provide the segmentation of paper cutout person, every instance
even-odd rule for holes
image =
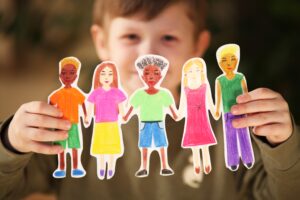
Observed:
[[[118,117],[119,114],[124,115],[124,102],[128,96],[124,93],[119,84],[119,78],[116,66],[113,62],[106,61],[98,65],[94,71],[93,84],[93,88],[88,96],[89,108],[89,114],[93,112],[94,122],[93,134],[90,153],[97,159],[97,174],[99,179],[103,180],[105,178],[106,166],[106,162],[108,167],[107,179],[111,179],[115,173],[116,160],[123,155],[124,148],[122,134]]]
[[[136,177],[146,177],[149,173],[149,157],[153,150],[158,151],[161,159],[161,170],[160,175],[167,176],[175,174],[168,164],[167,148],[168,144],[165,127],[165,118],[167,111],[175,120],[177,117],[176,110],[173,97],[168,89],[159,87],[168,69],[169,63],[167,59],[161,56],[155,55],[145,55],[140,57],[136,60],[135,65],[141,79],[144,83],[145,87],[136,90],[130,99],[130,107],[126,115],[123,117],[126,122],[134,108],[139,118],[139,146],[141,153],[141,164],[140,168],[136,173]]]
[[[242,74],[237,72],[238,66],[240,59],[240,47],[235,44],[227,44],[222,46],[217,50],[216,55],[218,63],[220,68],[223,72],[223,75],[220,75],[216,80],[216,116],[219,117],[222,111],[223,115],[224,144],[225,152],[225,159],[227,168],[232,171],[236,171],[239,166],[239,160],[240,158],[247,169],[251,168],[254,163],[254,156],[252,147],[251,140],[248,128],[241,128],[237,129],[232,126],[232,121],[235,119],[245,117],[242,115],[233,115],[230,111],[233,105],[237,104],[236,99],[238,96],[248,91],[245,76]],[[220,109],[222,103],[222,109]]]
[[[184,132],[182,142],[182,148],[191,148],[193,155],[194,170],[196,175],[200,175],[201,168],[200,149],[202,152],[204,173],[209,174],[212,168],[211,163],[209,150],[209,146],[217,144],[217,142],[210,123],[209,118],[208,111],[209,109],[212,115],[216,114],[211,94],[211,91],[209,83],[207,79],[206,70],[206,65],[205,61],[201,58],[191,58],[184,64],[182,72],[182,84],[181,97],[179,111],[179,118],[186,117]]]
[[[85,101],[85,94],[77,87],[77,82],[80,72],[81,63],[77,58],[73,57],[66,57],[60,61],[59,66],[59,77],[62,84],[62,87],[55,91],[50,95],[48,99],[50,104],[58,107],[63,113],[63,118],[68,120],[73,124],[68,132],[68,138],[63,141],[54,142],[60,145],[65,149],[62,153],[58,154],[58,168],[53,172],[53,177],[58,178],[64,178],[66,175],[66,153],[70,153],[72,158],[72,167],[71,176],[75,178],[79,178],[85,176],[86,173],[82,166],[81,162],[82,142],[82,136],[81,127],[79,123],[79,119],[80,115],[83,116],[79,110],[79,106],[81,105],[84,113],[84,119],[86,122],[86,109],[84,101]],[[72,150],[72,153],[69,151]]]

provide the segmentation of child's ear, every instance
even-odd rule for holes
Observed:
[[[210,32],[208,30],[204,30],[200,32],[197,38],[196,43],[196,47],[195,52],[196,56],[202,57],[206,51],[210,44],[211,36]]]
[[[94,45],[96,49],[97,54],[100,59],[100,60],[105,61],[103,60],[108,60],[109,58],[107,47],[105,40],[105,36],[103,28],[98,25],[94,24],[91,27],[91,33]]]

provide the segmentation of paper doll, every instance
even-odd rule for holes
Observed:
[[[85,104],[85,96],[83,92],[79,89],[77,85],[77,81],[79,76],[81,64],[77,58],[73,57],[66,57],[60,61],[59,66],[59,77],[62,84],[62,87],[52,93],[49,97],[49,102],[50,104],[58,107],[63,113],[63,118],[70,121],[73,124],[68,132],[68,137],[66,140],[54,142],[60,145],[65,149],[62,153],[58,154],[58,168],[53,172],[53,177],[58,178],[64,178],[66,175],[66,153],[70,153],[72,160],[72,167],[71,176],[75,178],[79,178],[85,176],[86,173],[82,166],[81,162],[82,142],[82,136],[81,127],[79,123],[79,116],[83,116],[82,115],[78,107],[81,106],[84,114],[84,121],[87,121],[86,116],[87,116]]]
[[[90,152],[92,156],[96,157],[97,161],[97,172],[98,178],[102,180],[105,178],[106,170],[106,162],[107,164],[107,179],[110,179],[114,176],[116,160],[123,155],[124,148],[120,123],[118,119],[119,114],[123,115],[124,108],[123,107],[124,102],[127,98],[126,95],[121,88],[119,84],[118,72],[114,63],[106,61],[98,65],[94,71],[93,84],[93,88],[88,97],[89,107],[89,113],[94,113],[94,123],[93,134]]]
[[[201,58],[192,58],[185,63],[183,67],[182,74],[182,84],[181,98],[179,112],[179,118],[186,117],[184,132],[182,142],[182,148],[191,148],[193,155],[194,170],[197,176],[200,174],[201,169],[200,150],[202,151],[204,173],[209,174],[212,168],[211,165],[209,150],[209,146],[217,144],[217,142],[209,120],[208,109],[213,116],[215,113],[214,105],[212,99],[210,87],[206,74],[206,66],[205,61]]]
[[[254,162],[254,156],[249,132],[248,128],[239,128],[237,129],[232,126],[232,121],[235,119],[245,117],[242,115],[233,115],[230,111],[233,105],[237,104],[236,99],[238,96],[248,91],[245,76],[242,74],[237,72],[238,65],[240,60],[240,49],[238,45],[234,44],[227,44],[220,47],[217,51],[216,55],[219,67],[223,71],[223,75],[220,75],[216,80],[216,116],[219,117],[222,111],[223,115],[224,142],[225,154],[225,158],[226,166],[232,171],[236,171],[239,166],[240,157],[245,167],[249,169],[253,166]]]
[[[141,164],[140,168],[136,173],[136,177],[144,177],[148,176],[149,170],[149,158],[152,151],[155,150],[159,152],[161,164],[161,170],[160,174],[164,176],[174,175],[173,171],[169,166],[167,152],[168,143],[166,135],[165,124],[165,118],[167,111],[175,120],[177,117],[174,100],[170,92],[167,89],[159,87],[168,69],[169,64],[168,60],[161,56],[155,55],[146,55],[140,57],[136,60],[135,65],[141,79],[144,83],[145,87],[136,90],[129,100],[130,107],[127,113],[124,117],[125,122],[134,108],[139,118],[139,146],[141,153]]]

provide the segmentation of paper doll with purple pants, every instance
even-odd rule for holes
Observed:
[[[224,137],[225,159],[227,168],[233,171],[237,170],[239,166],[239,162],[240,158],[247,169],[252,167],[254,163],[254,156],[251,141],[250,134],[248,128],[234,128],[232,125],[232,120],[244,117],[243,115],[233,115],[230,111],[233,105],[237,104],[236,99],[238,96],[246,92],[247,92],[247,86],[245,78],[243,74],[237,72],[237,70],[240,58],[240,49],[238,45],[234,44],[228,44],[220,47],[217,51],[217,59],[219,66],[223,72],[216,80],[216,116],[220,117],[220,106],[222,103],[223,121]]]

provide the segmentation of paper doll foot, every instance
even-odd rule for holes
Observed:
[[[197,175],[199,175],[201,170],[200,171],[200,167],[195,167],[194,170]]]
[[[85,170],[81,169],[73,169],[71,173],[72,177],[76,178],[80,178],[84,176],[85,176],[86,173]]]
[[[204,174],[205,172],[205,174],[209,174],[211,171],[211,166],[205,166]]]
[[[233,166],[229,166],[229,169],[232,171],[237,171],[237,170],[239,166],[240,165],[231,165]]]
[[[99,172],[98,176],[100,180],[103,180],[105,177],[105,170],[101,169]]]
[[[245,165],[245,167],[249,169],[253,167],[254,163],[250,162],[250,163],[243,164]]]
[[[141,178],[148,176],[148,171],[145,169],[141,170],[140,170],[136,172],[135,176]]]
[[[114,175],[115,171],[113,170],[109,170],[108,172],[107,179],[111,179]]]
[[[65,170],[55,170],[53,173],[53,177],[58,178],[65,178],[66,177],[66,173]]]
[[[162,168],[161,175],[166,176],[170,176],[174,174],[174,171],[171,169],[163,169]]]

